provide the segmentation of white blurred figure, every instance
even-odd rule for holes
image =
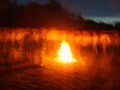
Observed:
[[[108,34],[101,34],[100,37],[100,43],[102,46],[104,56],[105,55],[106,55],[107,46],[109,46],[111,42],[110,38]]]

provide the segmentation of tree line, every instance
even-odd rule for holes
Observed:
[[[1,0],[0,3],[0,27],[21,27],[34,28],[49,27],[53,27],[61,29],[69,29],[86,30],[120,30],[120,22],[116,22],[115,25],[113,25],[107,24],[102,22],[98,23],[92,20],[89,20],[82,17],[82,16],[70,11],[69,9],[63,7],[61,3],[56,0],[49,0],[49,2],[43,5],[38,3],[32,2],[32,1],[25,5],[21,5],[17,4],[17,0]]]

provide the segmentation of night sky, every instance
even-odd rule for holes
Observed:
[[[65,8],[69,8],[70,11],[73,11],[78,14],[81,14],[83,17],[88,18],[94,19],[96,21],[103,21],[109,23],[111,23],[115,21],[119,21],[120,20],[119,16],[120,18],[120,0],[57,0],[60,1]],[[30,1],[38,2],[39,3],[44,4],[48,2],[48,0],[18,0],[18,3],[23,4],[28,3]]]

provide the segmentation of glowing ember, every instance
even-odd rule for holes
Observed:
[[[58,51],[58,58],[57,59],[62,62],[67,63],[77,62],[75,61],[77,60],[73,58],[71,50],[69,44],[65,41],[64,40],[61,44],[60,49]]]

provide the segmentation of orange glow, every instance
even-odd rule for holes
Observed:
[[[70,63],[77,62],[75,58],[73,58],[70,46],[68,45],[70,44],[65,41],[64,40],[61,44],[60,49],[58,51],[58,58],[57,59],[61,62],[66,63]]]

